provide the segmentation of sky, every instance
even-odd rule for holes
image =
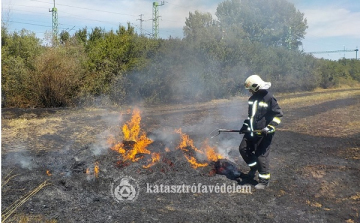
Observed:
[[[312,52],[315,57],[336,60],[343,58],[352,59],[356,57],[355,49],[360,48],[360,0],[287,0],[294,4],[295,8],[301,12],[307,20],[308,27],[301,49],[305,52]],[[59,32],[66,29],[71,34],[80,29],[86,28],[90,31],[97,26],[103,28],[107,31],[116,30],[121,25],[126,26],[129,21],[135,28],[137,33],[140,33],[140,24],[142,24],[143,34],[148,35],[152,34],[152,13],[154,0],[57,0],[55,4],[58,12]],[[44,39],[47,33],[51,33],[52,21],[52,13],[48,10],[54,7],[54,0],[2,0],[1,20],[7,25],[10,32],[26,29],[36,33],[37,37]],[[163,2],[158,0],[159,22],[159,37],[165,39],[171,37],[169,36],[183,38],[183,27],[190,12],[198,11],[203,13],[208,12],[212,14],[214,19],[217,6],[223,0],[191,0],[187,1],[177,0],[168,0]],[[351,52],[319,53],[314,52],[338,51],[351,50]],[[358,52],[358,60],[360,57],[360,52]]]

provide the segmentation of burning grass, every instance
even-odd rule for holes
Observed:
[[[193,168],[204,167],[209,165],[209,161],[211,162],[215,162],[223,158],[222,155],[218,154],[215,150],[215,149],[209,146],[207,140],[203,142],[202,147],[198,148],[194,146],[194,143],[192,139],[187,135],[183,133],[182,133],[181,129],[179,129],[174,131],[181,135],[181,141],[178,148],[184,151],[184,155]],[[205,157],[205,161],[201,162],[198,162],[198,161],[194,155],[191,153],[195,152],[197,156],[199,156],[204,159]]]
[[[152,154],[146,147],[153,142],[152,140],[147,137],[145,132],[140,130],[140,126],[141,118],[139,109],[134,109],[131,120],[126,123],[122,126],[123,140],[121,141],[117,140],[113,135],[108,138],[108,142],[110,145],[111,149],[117,152],[122,155],[122,161],[124,162],[128,161],[135,162],[143,158],[143,154]]]
[[[118,140],[113,136],[109,136],[108,142],[112,150],[116,151],[121,155],[121,159],[117,163],[123,167],[129,165],[129,162],[137,162],[146,155],[151,156],[148,160],[148,164],[143,165],[143,168],[148,169],[163,159],[160,158],[163,156],[160,152],[150,151],[148,147],[153,141],[147,137],[146,132],[141,129],[141,118],[139,109],[134,109],[132,113],[132,118],[121,127],[123,140]],[[191,166],[194,169],[208,166],[210,162],[215,162],[223,157],[215,151],[215,149],[208,145],[208,141],[204,141],[201,147],[197,148],[194,144],[193,140],[187,135],[182,132],[181,129],[173,131],[180,135],[180,141],[178,146],[176,149],[183,151],[184,156]],[[172,151],[168,148],[166,146],[162,152],[166,153]]]

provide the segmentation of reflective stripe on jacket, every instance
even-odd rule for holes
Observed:
[[[269,125],[274,128],[281,122],[281,117],[283,117],[283,113],[281,109],[273,95],[266,90],[260,90],[256,92],[249,98],[248,103],[249,107],[248,108],[248,118],[250,126],[251,131],[257,130],[261,130]]]

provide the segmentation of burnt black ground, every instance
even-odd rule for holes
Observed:
[[[37,148],[35,143],[29,141],[25,148],[13,149],[15,142],[20,139],[2,139],[2,178],[12,170],[12,174],[19,174],[2,188],[2,210],[27,192],[46,180],[53,184],[42,190],[17,210],[17,214],[42,215],[47,219],[55,219],[59,222],[360,222],[360,161],[345,152],[360,147],[360,134],[350,134],[345,137],[330,136],[323,137],[286,130],[297,119],[318,114],[347,105],[360,104],[360,98],[357,96],[339,101],[325,102],[319,105],[294,109],[285,106],[283,122],[277,131],[272,144],[271,161],[271,185],[266,190],[260,191],[253,189],[251,194],[221,193],[167,193],[160,194],[146,193],[146,184],[189,185],[220,185],[224,183],[231,185],[238,182],[223,175],[209,175],[210,167],[192,169],[179,150],[173,150],[177,143],[177,137],[165,140],[161,132],[180,128],[196,142],[201,142],[208,138],[210,132],[217,128],[239,128],[246,113],[246,101],[237,99],[219,103],[189,106],[175,109],[145,108],[142,114],[142,129],[157,139],[148,149],[152,151],[162,151],[168,162],[161,162],[147,170],[141,167],[147,163],[145,159],[121,168],[116,164],[118,157],[117,153],[103,147],[101,155],[95,155],[92,149],[93,143],[69,139],[80,129],[87,125],[97,126],[94,136],[107,130],[107,125],[103,123],[104,118],[114,114],[98,113],[74,109],[21,110],[21,115],[27,114],[27,118],[61,117],[65,120],[61,129],[55,134],[44,134],[40,140],[47,142],[48,149]],[[111,185],[114,180],[128,175],[138,182],[140,189],[138,198],[132,202],[118,202],[111,196]],[[249,170],[240,157],[237,148],[242,136],[235,133],[224,133],[209,141],[209,145],[221,145],[237,165],[240,171],[245,172]],[[85,168],[93,168],[95,162],[99,162],[100,170],[99,178],[84,174]],[[6,120],[12,117],[16,117],[20,110],[2,110],[3,128],[6,127]],[[20,160],[32,163],[30,167],[22,167]],[[163,152],[165,147],[170,147],[171,153]],[[46,170],[51,170],[52,176],[46,176]],[[71,113],[81,114],[67,119]],[[125,114],[124,122],[131,117]]]

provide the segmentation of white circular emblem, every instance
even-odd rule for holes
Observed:
[[[137,198],[139,194],[139,186],[136,180],[131,177],[125,176],[126,177],[119,178],[115,180],[115,181],[111,183],[111,193],[113,197],[117,202],[130,201],[135,201]]]

